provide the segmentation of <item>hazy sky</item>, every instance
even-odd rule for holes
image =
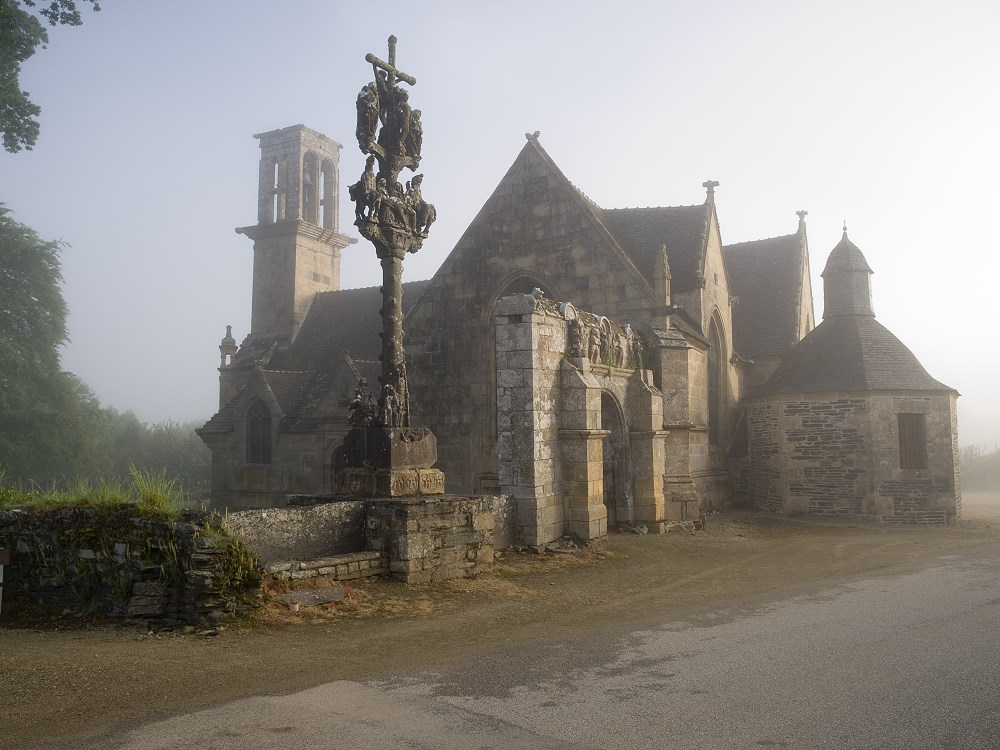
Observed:
[[[704,201],[703,181],[718,180],[717,201],[724,244],[788,234],[797,226],[796,210],[806,208],[817,317],[822,313],[821,271],[844,223],[872,266],[876,317],[913,350],[932,376],[959,390],[961,443],[1000,444],[995,290],[998,282],[1000,4],[995,0],[810,0],[438,2],[102,0],[102,13],[86,13],[83,27],[50,30],[51,44],[23,65],[22,86],[42,108],[41,135],[34,151],[0,155],[0,200],[44,238],[66,240],[63,262],[71,339],[62,360],[108,404],[148,421],[208,419],[218,406],[218,345],[228,323],[239,341],[249,330],[252,242],[233,228],[255,223],[259,147],[251,134],[302,123],[342,143],[342,232],[356,237],[345,189],[364,168],[354,139],[356,94],[373,75],[364,53],[385,57],[388,34],[399,37],[398,65],[418,79],[410,103],[424,112],[423,191],[440,216],[421,252],[407,260],[403,279],[429,278],[444,259],[519,153],[526,131],[541,130],[541,143],[571,181],[602,207],[689,205]],[[358,242],[343,253],[343,287],[376,285],[381,273],[370,244]]]

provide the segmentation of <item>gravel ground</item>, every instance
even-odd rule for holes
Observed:
[[[598,622],[630,622],[666,612],[680,620],[712,607],[742,608],[791,595],[819,581],[837,582],[909,572],[953,550],[1000,539],[1000,493],[965,493],[965,520],[947,528],[894,528],[784,519],[750,512],[728,512],[709,516],[706,531],[649,536],[618,534],[573,555],[501,554],[491,574],[445,584],[409,587],[383,579],[348,587],[342,600],[294,612],[273,604],[248,619],[219,629],[186,634],[84,622],[72,617],[28,621],[5,612],[0,622],[0,748],[59,747],[116,736],[136,724],[253,695],[286,693],[341,679],[377,679],[382,671],[424,667],[458,650],[467,653],[502,642],[527,642],[549,634],[554,625],[579,629]]]

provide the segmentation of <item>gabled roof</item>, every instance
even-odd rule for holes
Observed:
[[[769,356],[783,356],[798,342],[801,296],[791,292],[800,286],[809,269],[805,269],[804,234],[796,234],[728,245],[723,248],[731,292],[740,299],[733,309],[733,347],[739,353],[752,359]]]
[[[672,207],[610,209],[600,210],[599,214],[605,225],[636,266],[651,283],[661,246],[666,245],[671,275],[671,291],[684,292],[696,288],[698,275],[703,270],[708,222],[711,208],[709,203],[699,205]]]
[[[253,334],[247,337],[236,358],[237,362],[260,362],[260,368],[251,380],[200,430],[206,432],[228,432],[242,408],[248,389],[260,387],[255,378],[262,378],[264,386],[269,389],[282,413],[286,429],[308,428],[308,422],[343,368],[350,367],[353,377],[366,377],[372,382],[381,371],[378,360],[381,349],[380,331],[382,297],[378,286],[327,292],[317,294],[295,339],[287,346],[287,337],[274,334]],[[407,314],[430,282],[424,280],[403,283],[403,313]]]
[[[757,395],[849,391],[906,390],[953,391],[930,376],[912,353],[896,336],[870,316],[855,315],[828,318],[807,335],[788,355]]]

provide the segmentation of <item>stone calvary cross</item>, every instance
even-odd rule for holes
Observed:
[[[399,87],[399,82],[415,85],[416,79],[396,67],[396,36],[388,37],[388,63],[369,53],[364,59],[373,66],[375,80],[363,87],[357,98],[357,137],[361,151],[369,155],[360,180],[349,188],[360,234],[373,243],[383,271],[380,387],[375,395],[364,380],[359,384],[348,420],[352,428],[344,440],[344,469],[337,474],[337,494],[390,496],[443,493],[444,475],[432,467],[437,458],[436,439],[428,428],[411,426],[409,392],[403,343],[402,262],[406,254],[418,252],[436,215],[435,207],[422,199],[422,174],[415,175],[403,188],[398,177],[404,167],[413,171],[419,163],[422,134],[420,111],[410,109],[408,92]],[[373,166],[378,161],[378,175]]]

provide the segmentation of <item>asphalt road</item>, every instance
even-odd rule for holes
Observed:
[[[827,748],[846,749],[999,748],[1000,744],[1000,544],[989,544],[939,558],[918,572],[896,577],[870,578],[740,610],[707,610],[681,623],[668,613],[640,625],[583,630],[575,626],[572,610],[547,638],[533,643],[496,643],[476,655],[459,653],[421,672],[397,674],[382,682],[339,681],[289,695],[256,697],[137,728],[113,746],[126,750],[173,748],[393,748],[685,748]]]

